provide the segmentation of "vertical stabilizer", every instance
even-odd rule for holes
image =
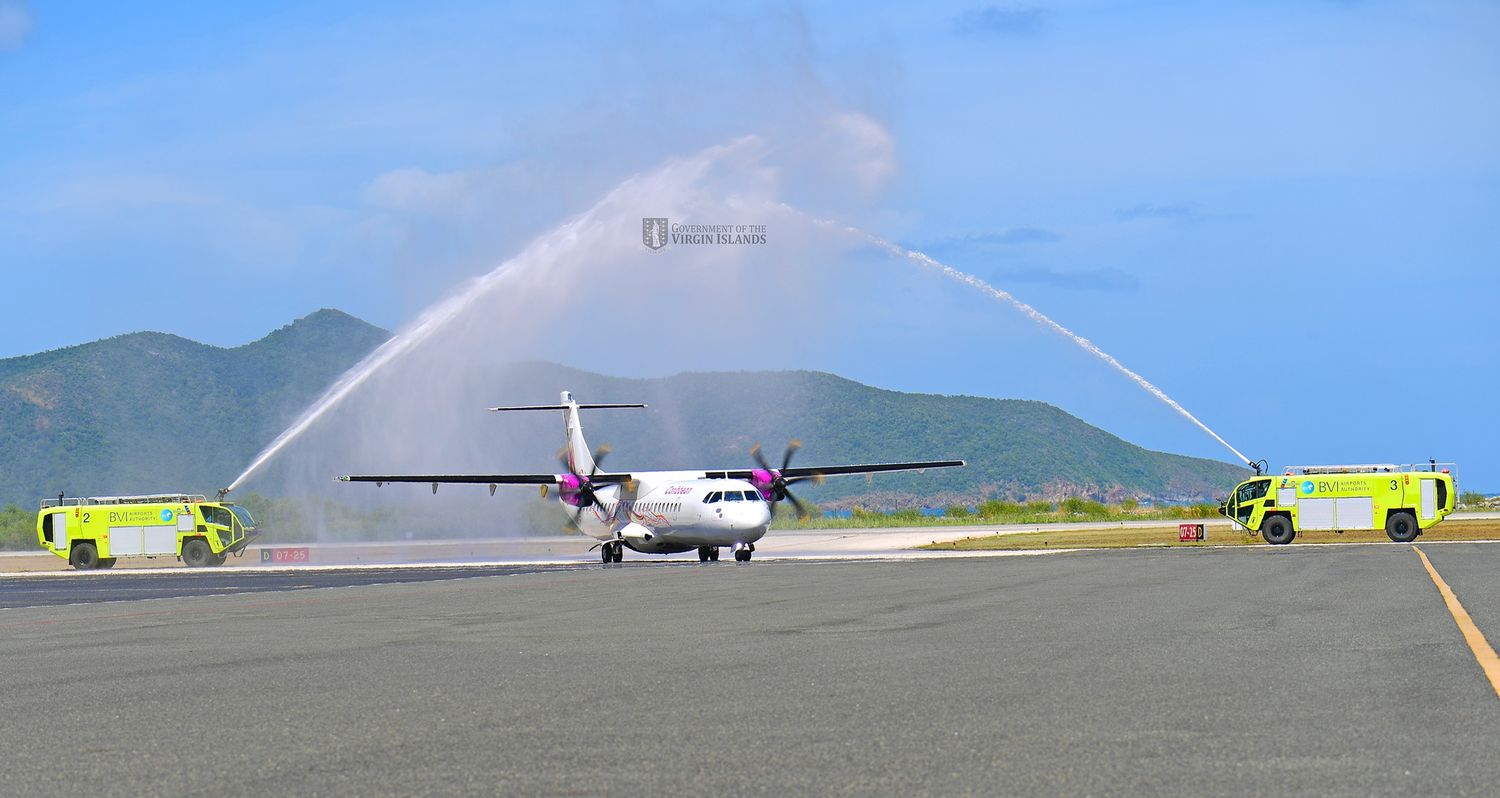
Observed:
[[[579,407],[570,391],[563,390],[560,395],[560,402],[563,408],[567,454],[572,473],[587,475],[595,470],[596,464],[584,436],[578,411]]]

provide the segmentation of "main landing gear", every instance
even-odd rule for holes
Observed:
[[[623,541],[611,541],[601,544],[600,549],[602,562],[606,564],[622,562],[623,556]]]
[[[701,546],[697,549],[700,562],[719,561],[719,547],[715,546]]]

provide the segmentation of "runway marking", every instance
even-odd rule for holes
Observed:
[[[1463,636],[1498,697],[1500,697],[1500,658],[1473,621],[1452,590],[1439,574],[1423,551],[1416,546],[1412,546],[1432,579]]]

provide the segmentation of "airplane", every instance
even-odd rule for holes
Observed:
[[[571,510],[574,526],[598,541],[603,563],[621,563],[624,547],[640,553],[671,554],[697,549],[700,562],[717,561],[721,547],[730,547],[738,562],[750,562],[757,541],[769,531],[774,503],[788,500],[804,519],[810,512],[789,490],[791,485],[808,480],[820,483],[825,476],[903,471],[965,466],[964,460],[950,460],[792,468],[788,463],[801,444],[794,440],[786,449],[779,469],[766,462],[757,445],[751,452],[756,468],[692,471],[603,472],[599,467],[608,447],[591,452],[585,440],[578,412],[584,410],[647,407],[643,404],[578,404],[570,391],[562,391],[559,404],[487,408],[493,412],[524,411],[562,411],[567,444],[560,456],[567,474],[412,475],[349,475],[338,477],[343,482],[430,484],[435,494],[440,484],[487,484],[492,496],[501,484],[539,484],[543,498],[555,486],[560,504]]]

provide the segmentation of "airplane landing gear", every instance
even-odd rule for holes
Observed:
[[[736,561],[741,562],[750,562],[754,548],[753,544],[743,543],[745,544],[736,544],[734,550],[734,556]]]
[[[623,556],[623,543],[618,541],[612,542],[604,542],[600,547],[602,562],[606,564],[622,562]]]
[[[715,546],[698,546],[698,554],[700,562],[718,561],[719,557],[719,547]]]

